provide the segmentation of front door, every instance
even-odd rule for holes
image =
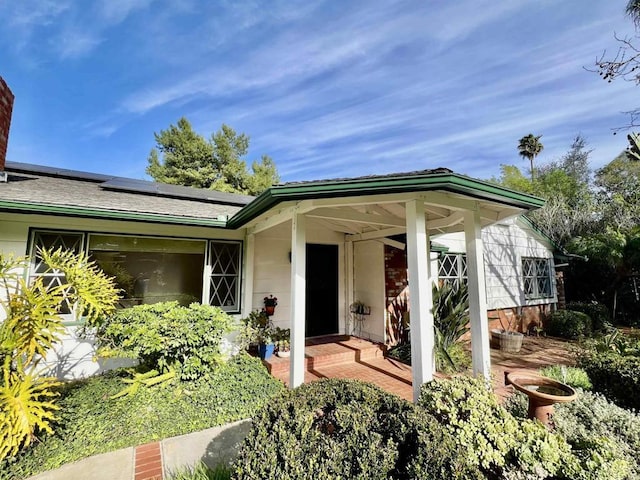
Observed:
[[[338,333],[338,245],[307,244],[306,251],[306,336],[311,337]]]

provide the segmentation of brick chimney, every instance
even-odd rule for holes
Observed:
[[[7,177],[4,173],[8,141],[9,132],[11,121],[14,96],[6,83],[2,77],[0,77],[0,180]]]

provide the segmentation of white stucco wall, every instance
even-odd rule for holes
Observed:
[[[382,243],[373,241],[354,242],[354,300],[358,300],[371,307],[371,314],[365,318],[362,327],[362,337],[383,343],[385,339],[385,280],[384,247]]]
[[[553,250],[551,245],[540,235],[534,231],[525,221],[514,218],[482,229],[484,248],[485,277],[487,296],[487,306],[489,310],[531,305],[548,304],[557,302],[553,264]],[[522,272],[522,257],[547,258],[551,260],[552,270],[551,274],[553,298],[529,300],[525,299]],[[449,253],[466,253],[464,233],[456,233],[431,237],[433,241],[449,248]]]

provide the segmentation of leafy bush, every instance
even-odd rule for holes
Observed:
[[[183,380],[191,380],[199,378],[224,359],[220,347],[224,334],[230,331],[233,322],[231,317],[219,308],[195,303],[185,307],[174,301],[147,305],[140,305],[118,311],[110,317],[99,327],[97,335],[100,347],[100,353],[106,356],[121,356],[139,359],[144,366],[164,372],[171,368],[177,369],[179,377]]]
[[[460,376],[449,380],[435,380],[422,386],[418,405],[437,420],[455,439],[459,450],[464,453],[471,464],[480,468],[491,478],[572,478],[577,466],[569,446],[562,437],[552,434],[539,422],[528,420],[518,420],[497,404],[496,398],[488,388],[484,380]]]
[[[287,478],[292,479],[314,478],[321,479],[346,478],[352,479],[421,478],[481,478],[478,471],[467,465],[464,457],[458,454],[453,439],[441,430],[428,415],[417,411],[413,405],[372,385],[355,381],[330,379],[303,385],[269,406],[254,418],[253,428],[243,443],[235,468],[237,479]]]
[[[553,423],[555,432],[563,436],[572,447],[574,454],[585,467],[585,471],[576,473],[576,478],[613,479],[640,478],[640,464],[637,459],[637,452],[640,447],[640,417],[628,410],[619,407],[608,401],[602,395],[579,391],[578,398],[572,402],[555,405]],[[510,413],[519,418],[526,418],[528,401],[525,395],[517,393],[509,398],[505,404]]]
[[[631,355],[622,355],[613,351],[603,351],[591,350],[580,356],[577,364],[586,371],[593,384],[594,391],[601,393],[621,407],[640,410],[640,357]]]
[[[59,467],[64,464],[84,457],[165,438],[188,433],[250,417],[284,389],[282,383],[270,376],[259,360],[241,353],[197,381],[161,384],[152,389],[141,389],[135,394],[124,399],[110,400],[122,387],[122,370],[84,380],[65,384],[60,393],[59,405],[61,409],[54,433],[43,437],[12,462],[0,463],[0,478],[26,478],[37,473]]]
[[[192,468],[188,468],[177,471],[171,474],[168,480],[230,480],[232,472],[230,468],[225,465],[219,465],[212,469],[202,462],[200,462]]]
[[[566,310],[560,310],[553,313],[550,318],[546,327],[548,333],[553,336],[570,339],[577,339],[582,337],[591,335],[592,331],[591,324],[591,320],[585,313]]]
[[[592,328],[594,332],[608,332],[612,327],[611,317],[608,309],[604,304],[593,301],[591,302],[569,302],[566,307],[567,310],[581,312],[589,316],[592,322]]]
[[[64,279],[59,285],[47,284],[41,276],[29,284],[21,274],[29,268],[27,258],[14,258],[0,253],[0,305],[4,314],[0,324],[0,419],[0,461],[28,446],[39,433],[51,432],[51,424],[59,407],[55,403],[55,387],[59,385],[55,379],[38,376],[38,363],[59,340],[64,329],[59,314],[64,304],[78,317],[82,315],[90,325],[97,323],[103,316],[113,311],[118,298],[118,292],[112,280],[105,275],[83,254],[76,255],[72,252],[59,249],[54,252],[39,250],[37,255],[48,273],[54,270],[64,273]]]
[[[584,390],[591,390],[593,386],[586,371],[580,368],[573,367],[569,367],[562,365],[552,365],[539,370],[541,375],[551,378],[571,386],[580,388]]]

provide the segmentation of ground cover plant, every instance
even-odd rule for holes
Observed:
[[[640,411],[640,339],[616,331],[610,334],[586,342],[582,353],[578,358],[578,365],[586,371],[593,385],[594,391],[601,393],[621,407],[630,408]]]
[[[203,429],[252,416],[275,395],[283,391],[283,385],[268,374],[259,360],[241,353],[202,378],[191,382],[169,382],[150,388],[141,388],[133,395],[117,399],[109,398],[122,390],[122,370],[65,385],[58,401],[60,407],[58,423],[54,427],[54,434],[41,437],[41,443],[37,443],[13,460],[0,464],[0,477],[25,478],[36,473],[56,468],[64,464],[87,456]]]
[[[609,467],[602,478],[624,478],[633,479],[640,478],[640,462],[637,456],[640,446],[640,417],[633,411],[619,407],[600,394],[583,390],[582,386],[585,382],[586,372],[578,368],[572,369],[564,376],[561,368],[544,368],[540,373],[568,384],[578,389],[578,398],[571,403],[557,404],[554,408],[553,425],[554,431],[562,435],[578,454],[582,462],[593,465],[605,459]],[[506,402],[505,406],[515,417],[526,418],[528,401],[525,395],[517,393]]]

